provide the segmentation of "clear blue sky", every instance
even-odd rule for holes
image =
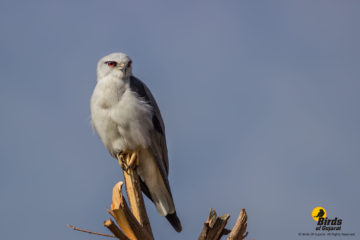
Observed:
[[[249,214],[248,237],[258,239],[307,239],[297,236],[298,232],[313,232],[315,224],[311,217],[311,210],[318,205],[325,207],[329,217],[343,218],[343,232],[356,232],[359,228],[360,176],[359,172],[360,142],[360,2],[351,0],[215,1],[126,1],[115,0],[92,1],[11,1],[1,0],[0,5],[0,63],[1,69],[0,116],[0,239],[80,240],[101,238],[72,231],[64,227],[66,223],[100,232],[108,231],[101,225],[108,216],[105,208],[110,206],[112,186],[123,177],[116,161],[109,156],[99,138],[92,131],[90,124],[89,100],[96,82],[96,62],[103,56],[116,51],[126,52],[133,60],[134,73],[150,87],[160,106],[166,126],[170,161],[170,180],[177,210],[183,224],[183,233],[177,234],[164,219],[158,215],[153,205],[147,200],[148,211],[156,239],[197,239],[210,207],[215,208],[219,214],[231,213],[229,227],[233,225],[241,208],[246,208]]]

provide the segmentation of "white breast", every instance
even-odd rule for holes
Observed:
[[[152,109],[150,105],[138,98],[136,94],[130,90],[128,83],[118,81],[99,82],[95,88],[91,101],[91,108],[92,122],[98,134],[111,154],[117,153],[121,150],[133,150],[139,147],[147,148],[150,144],[150,140],[149,131],[153,128],[152,121]]]

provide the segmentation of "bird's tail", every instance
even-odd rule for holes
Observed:
[[[182,226],[180,221],[178,217],[177,216],[176,212],[174,212],[174,213],[166,215],[167,220],[168,220],[173,227],[177,232],[181,232],[182,230]]]
[[[182,230],[182,226],[180,221],[175,211],[174,213],[169,213],[166,215],[165,216],[169,222],[177,232],[181,232]],[[149,190],[143,181],[140,178],[141,188],[142,190],[147,197],[152,201],[153,201]]]
[[[180,221],[176,214],[175,208],[170,189],[167,178],[167,176],[163,176],[159,167],[156,162],[152,153],[148,151],[142,151],[139,153],[143,155],[139,156],[142,160],[139,165],[137,170],[140,177],[142,190],[154,203],[158,211],[161,216],[165,216],[170,223],[176,231],[180,232],[182,229]],[[143,163],[146,162],[146,164]]]

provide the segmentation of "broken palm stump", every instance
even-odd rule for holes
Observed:
[[[128,199],[131,209],[131,211],[123,195],[122,190],[123,182],[119,182],[113,187],[111,210],[107,209],[107,210],[115,220],[115,222],[109,219],[104,222],[104,226],[108,228],[114,235],[94,232],[67,225],[74,230],[102,236],[116,238],[122,240],[154,240],[149,220],[146,211],[141,189],[138,175],[136,171],[139,161],[137,151],[132,152],[128,151],[122,153],[117,156],[119,162],[123,170],[124,177]],[[198,240],[219,240],[221,237],[230,233],[228,240],[244,240],[248,234],[246,231],[247,225],[247,216],[246,211],[242,209],[235,225],[231,231],[225,228],[225,227],[230,216],[228,214],[218,217],[215,210],[210,209],[210,213],[205,223]]]
[[[242,209],[236,223],[234,227],[231,231],[225,228],[225,227],[230,216],[229,214],[225,214],[219,217],[217,215],[215,210],[210,209],[209,215],[199,236],[198,240],[216,240],[220,239],[224,235],[230,234],[227,240],[242,240],[246,238],[248,234],[246,231],[247,225],[247,215],[245,209]]]
[[[128,199],[131,209],[128,206],[122,194],[122,188],[123,182],[119,182],[114,186],[113,191],[111,209],[107,211],[113,216],[120,229],[114,229],[124,233],[127,238],[133,240],[152,240],[154,239],[147,214],[141,189],[139,177],[136,170],[139,162],[138,155],[139,157],[138,151],[126,151],[117,155],[117,158],[123,170],[124,177]],[[111,220],[105,221],[105,226],[116,235],[107,225],[111,226]],[[123,237],[119,239],[123,239]]]

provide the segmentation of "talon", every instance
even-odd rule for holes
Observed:
[[[125,170],[126,167],[127,169],[127,166],[125,162],[126,161],[123,161],[122,157],[119,161],[119,163],[122,169]]]
[[[132,169],[135,169],[138,164],[138,159],[137,155],[138,155],[136,151],[132,153],[130,159],[128,163],[128,167]]]
[[[127,152],[122,150],[117,154],[117,158],[120,165],[123,170],[125,170],[127,167],[128,169],[126,161],[127,156]]]
[[[129,173],[129,166],[126,166],[122,168],[124,172],[125,171],[128,175]]]
[[[138,164],[139,163],[138,156],[138,152],[136,151],[131,151],[125,150],[127,151],[121,151],[117,154],[117,158],[120,165],[125,172],[129,174],[129,170],[132,169],[134,170]]]

